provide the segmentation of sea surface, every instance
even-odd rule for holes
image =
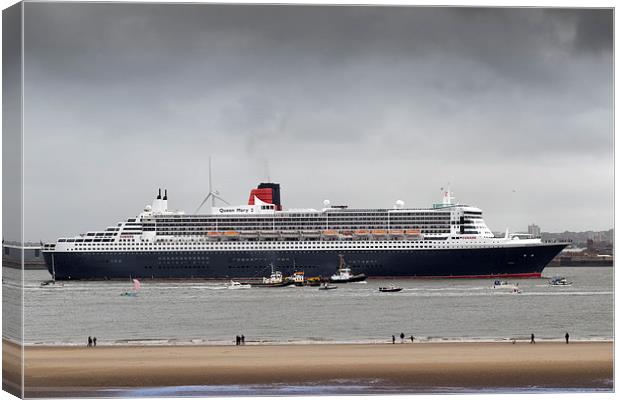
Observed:
[[[64,388],[57,391],[47,389],[26,391],[28,397],[62,397],[85,398],[104,397],[108,398],[199,397],[223,397],[232,396],[236,397],[257,396],[307,396],[336,395],[340,396],[363,395],[393,395],[414,394],[418,395],[449,394],[483,394],[487,395],[528,394],[580,393],[584,394],[610,392],[611,382],[605,382],[601,388],[576,388],[527,386],[529,387],[467,387],[449,386],[445,387],[429,386],[403,386],[395,385],[391,382],[384,382],[378,379],[372,380],[339,379],[331,381],[302,385],[275,384],[253,385],[208,385],[128,388],[117,388],[86,390],[77,388],[72,390]]]
[[[567,330],[573,340],[613,340],[613,269],[609,267],[556,267],[544,269],[544,277],[563,276],[574,283],[568,287],[554,287],[547,284],[548,279],[511,279],[523,293],[514,293],[508,289],[492,289],[493,279],[383,280],[371,279],[366,283],[338,284],[336,290],[320,291],[315,287],[256,288],[232,290],[225,287],[224,282],[202,281],[185,282],[144,280],[136,297],[120,296],[133,288],[131,282],[65,282],[63,287],[42,287],[39,282],[51,278],[46,271],[25,271],[23,341],[28,344],[41,345],[57,344],[84,345],[88,336],[96,336],[99,344],[232,344],[235,336],[244,334],[247,344],[314,343],[378,343],[392,341],[392,335],[414,336],[416,341],[481,341],[528,340],[532,332],[538,340],[562,340]],[[20,271],[3,268],[3,298],[21,297],[19,279]],[[5,336],[19,338],[22,333],[20,327],[5,320]],[[12,310],[20,301],[5,305],[4,318],[18,317],[20,311]],[[403,287],[400,293],[380,293],[377,288],[392,284]]]

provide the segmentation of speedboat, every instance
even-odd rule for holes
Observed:
[[[351,270],[345,262],[343,255],[339,255],[340,261],[339,267],[336,274],[332,275],[329,280],[331,282],[338,283],[357,282],[366,280],[367,276],[364,274],[356,274],[358,275],[353,274]]]
[[[318,288],[320,289],[318,290],[328,290],[337,289],[337,286],[332,286],[328,284],[330,283],[326,283]]]
[[[495,280],[493,286],[490,288],[495,289],[508,289],[512,290],[514,289],[518,289],[518,284],[513,284],[507,281],[505,281]]]
[[[553,277],[549,282],[550,285],[553,286],[568,286],[572,285],[572,282],[568,282],[565,277]]]
[[[246,289],[251,288],[251,285],[249,284],[243,284],[239,282],[231,280],[229,284],[227,285],[227,289]]]
[[[393,285],[391,285],[387,287],[379,287],[379,291],[382,292],[399,292],[403,290],[403,288],[401,287],[397,287]]]

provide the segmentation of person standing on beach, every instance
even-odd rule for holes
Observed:
[[[236,337],[236,342],[235,342],[237,346],[240,345],[240,337],[238,334]]]
[[[392,335],[392,343],[395,344],[395,337],[396,336]]]
[[[405,342],[404,341],[404,338],[405,336],[403,332],[402,331],[400,335],[401,343]]]
[[[533,344],[535,344],[535,336],[532,332],[531,336],[531,340],[530,343]]]
[[[96,347],[97,343],[97,339],[95,336],[93,339],[93,347]]]
[[[93,341],[92,343],[92,339],[89,335],[88,340],[87,348],[88,347],[92,347]]]
[[[567,331],[565,335],[566,344],[569,344],[569,334]]]
[[[241,338],[241,344],[244,345],[245,345],[245,337],[242,333],[240,340]]]
[[[414,338],[412,334],[410,337],[411,342],[413,343],[414,342]]]

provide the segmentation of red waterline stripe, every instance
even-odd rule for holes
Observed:
[[[543,273],[537,272],[534,273],[526,273],[504,274],[482,275],[461,275],[439,276],[397,276],[389,277],[385,276],[377,277],[368,277],[371,278],[378,279],[395,278],[430,279],[482,279],[505,278],[541,278]]]

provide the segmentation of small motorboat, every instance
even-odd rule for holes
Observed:
[[[231,280],[229,284],[226,286],[228,290],[229,289],[246,289],[251,288],[251,285],[249,284],[243,284],[239,282]]]
[[[389,292],[387,293],[394,292],[399,292],[403,290],[403,288],[401,287],[397,287],[393,285],[391,285],[387,287],[379,287],[379,291],[382,292]]]
[[[493,286],[490,288],[495,289],[508,289],[512,290],[514,289],[518,289],[518,284],[513,284],[507,281],[505,281],[495,280]]]
[[[571,286],[572,284],[572,282],[568,282],[566,278],[564,277],[554,277],[549,281],[549,285],[554,286]]]
[[[42,281],[40,284],[41,287],[52,288],[57,288],[62,287],[65,285],[61,282],[60,282],[53,280],[45,280],[47,281]]]
[[[319,290],[328,290],[337,289],[337,286],[333,286],[328,284],[330,283],[326,283],[319,287]]]

